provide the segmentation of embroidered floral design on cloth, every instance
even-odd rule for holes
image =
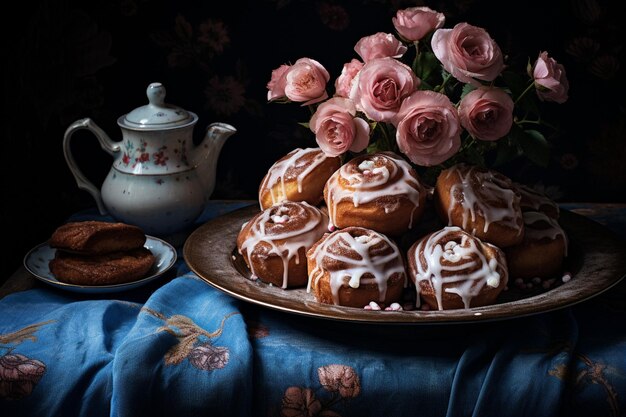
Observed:
[[[586,355],[575,351],[574,345],[566,338],[555,338],[548,346],[537,348],[522,349],[523,354],[533,354],[540,353],[547,357],[555,358],[555,363],[548,371],[548,375],[557,378],[567,384],[572,392],[568,401],[571,408],[576,410],[578,394],[588,389],[590,385],[600,386],[606,394],[607,415],[613,417],[624,416],[620,411],[619,397],[611,377],[620,374],[618,370],[599,361],[595,361]],[[554,336],[542,330],[542,337],[553,338]],[[598,408],[598,415],[601,414]]]
[[[35,342],[38,340],[34,334],[41,326],[51,323],[53,321],[45,321],[47,322],[37,323],[8,334],[0,335],[0,348],[8,350],[0,358],[0,398],[7,399],[21,399],[31,394],[37,384],[46,372],[46,365],[37,359],[29,358],[21,354],[13,353],[15,346],[11,347],[7,345],[17,345],[27,340]]]
[[[606,392],[606,403],[608,406],[607,415],[613,417],[621,416],[619,402],[618,398],[619,396],[609,377],[610,374],[619,373],[617,369],[609,367],[602,363],[593,361],[592,359],[582,354],[574,354],[578,364],[571,367],[564,363],[555,365],[555,367],[549,370],[548,374],[564,381],[572,386],[576,392],[581,392],[587,388],[589,384],[598,385]],[[571,406],[576,408],[576,396],[573,396]]]
[[[189,317],[182,315],[173,315],[169,319],[160,313],[144,307],[143,311],[165,321],[165,325],[158,328],[157,332],[164,331],[176,337],[178,341],[165,355],[165,365],[177,365],[181,363],[186,359],[195,367],[199,369],[209,371],[223,368],[227,365],[230,358],[230,354],[228,348],[213,345],[210,339],[218,337],[222,334],[225,322],[230,317],[240,313],[234,312],[224,316],[218,329],[212,332],[208,332],[193,322]],[[206,339],[205,343],[201,343],[201,339]]]
[[[361,388],[360,380],[358,375],[352,367],[339,364],[332,364],[318,368],[318,377],[320,385],[330,394],[330,396],[323,391],[317,394],[312,388],[294,386],[287,388],[283,396],[281,406],[280,417],[306,417],[311,416],[340,417],[341,415],[334,408],[341,402],[345,403],[351,399],[356,397],[360,394]]]

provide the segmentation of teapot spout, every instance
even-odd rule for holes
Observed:
[[[211,124],[207,127],[207,131],[205,137],[195,150],[194,162],[198,175],[203,183],[205,194],[205,199],[208,200],[211,196],[215,188],[217,164],[219,155],[226,140],[237,131],[234,127],[225,123],[217,122]]]

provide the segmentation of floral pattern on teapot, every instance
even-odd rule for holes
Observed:
[[[219,153],[226,139],[237,131],[234,127],[224,123],[215,122],[209,125],[200,144],[194,146],[192,131],[198,119],[196,114],[165,103],[165,89],[161,83],[151,83],[146,90],[148,104],[137,108],[117,119],[122,133],[122,141],[115,142],[89,118],[75,121],[66,131],[63,142],[64,155],[79,187],[92,194],[101,214],[109,214],[116,220],[139,226],[148,234],[164,236],[176,233],[190,226],[199,217],[215,186],[216,166]],[[95,135],[103,149],[115,158],[112,167],[99,190],[81,171],[71,153],[70,140],[74,132],[85,128]]]
[[[127,139],[123,144],[123,151],[117,167],[126,170],[134,170],[138,165],[142,165],[142,170],[146,171],[150,169],[150,165],[154,168],[164,168],[168,171],[174,168],[178,170],[185,169],[190,167],[189,160],[187,154],[187,139],[177,139],[177,147],[171,148],[164,144],[160,146],[150,146],[146,140],[139,139],[138,145],[136,141]]]

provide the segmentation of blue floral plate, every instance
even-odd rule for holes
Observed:
[[[50,247],[47,242],[41,244],[30,250],[24,258],[24,265],[26,269],[38,279],[45,283],[64,290],[85,293],[100,293],[115,292],[129,290],[148,283],[161,276],[173,266],[177,259],[177,254],[175,248],[165,241],[155,237],[147,236],[146,243],[143,245],[155,255],[155,263],[150,271],[145,277],[138,280],[120,284],[91,286],[66,283],[58,280],[51,272],[49,268],[49,262],[55,257],[56,249]]]

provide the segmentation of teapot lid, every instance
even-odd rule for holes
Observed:
[[[152,130],[157,130],[184,126],[196,121],[197,117],[196,115],[181,108],[165,103],[164,101],[166,93],[165,87],[160,83],[156,82],[149,85],[146,92],[149,102],[149,104],[136,108],[124,116],[120,117],[118,121],[120,125],[131,129]]]

